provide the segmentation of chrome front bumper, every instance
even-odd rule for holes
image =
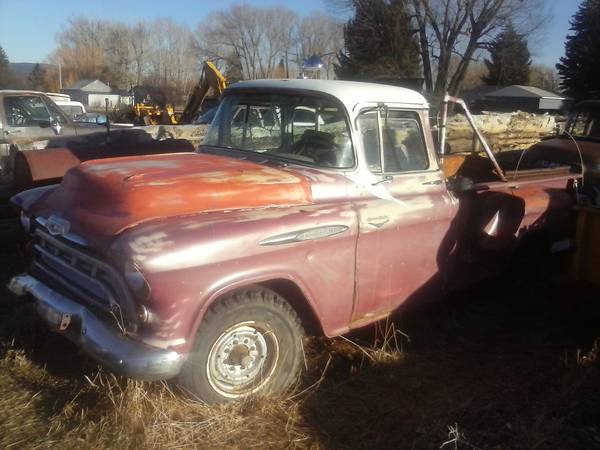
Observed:
[[[172,378],[178,374],[186,356],[171,350],[155,348],[134,340],[120,333],[100,320],[86,307],[67,298],[28,274],[21,274],[12,278],[8,287],[16,296],[24,296],[30,293],[35,299],[37,312],[45,321],[51,330],[64,335],[76,344],[84,351],[112,370],[127,377],[152,381]]]

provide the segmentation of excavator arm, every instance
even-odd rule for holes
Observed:
[[[213,63],[209,61],[205,61],[203,67],[200,79],[198,83],[194,88],[178,123],[184,124],[191,123],[199,110],[211,86],[216,96],[220,96],[227,86],[227,80],[221,73]]]

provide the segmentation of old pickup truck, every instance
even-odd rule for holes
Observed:
[[[49,141],[59,137],[74,136],[102,131],[102,127],[76,124],[44,93],[35,91],[13,90],[0,90],[0,187],[9,183],[14,162],[14,155],[16,151],[24,149],[45,147]]]
[[[565,237],[573,201],[573,183],[579,176],[567,167],[539,168],[533,162],[516,170],[513,156],[497,161],[493,155],[437,155],[429,122],[428,105],[422,94],[403,88],[364,83],[316,80],[262,80],[237,83],[227,89],[202,147],[196,152],[87,161],[69,170],[61,184],[27,191],[13,197],[25,229],[32,235],[31,263],[27,272],[14,277],[8,286],[16,295],[30,298],[51,329],[66,336],[101,363],[126,376],[149,380],[177,378],[193,395],[212,403],[285,390],[297,378],[303,359],[302,337],[307,332],[335,337],[384,318],[403,305],[416,304],[463,278],[472,281],[516,247],[519,238],[541,233],[549,246]]]

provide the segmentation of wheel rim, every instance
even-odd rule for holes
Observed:
[[[256,322],[242,322],[224,331],[214,342],[209,353],[207,364],[207,375],[209,383],[220,395],[231,398],[236,398],[246,396],[263,388],[269,381],[277,364],[279,353],[279,344],[276,336],[267,324]]]

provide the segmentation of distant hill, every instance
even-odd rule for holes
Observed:
[[[34,68],[37,63],[19,62],[21,63],[9,63],[9,67],[14,74],[19,78],[27,78]],[[43,63],[39,63],[42,68],[50,68],[54,65]]]

